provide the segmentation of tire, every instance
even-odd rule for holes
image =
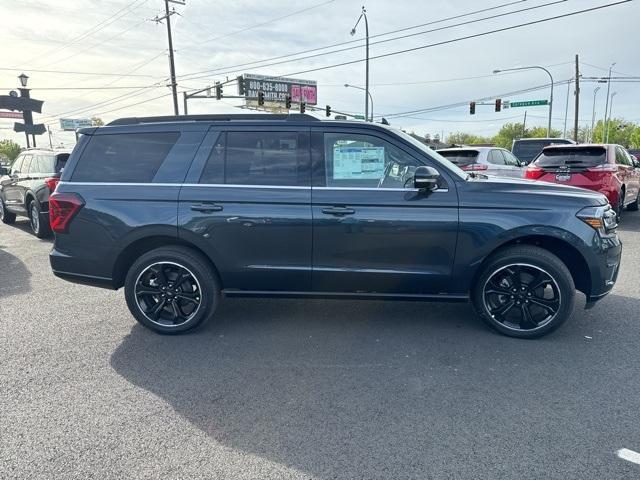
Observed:
[[[220,283],[215,272],[207,260],[196,251],[180,246],[167,246],[150,251],[138,258],[130,268],[125,279],[125,297],[129,309],[138,322],[159,334],[177,334],[195,328],[212,316],[220,300]],[[177,279],[180,274],[183,281]]]
[[[630,211],[638,211],[640,207],[640,190],[638,194],[636,197],[635,201],[627,206],[627,209]]]
[[[564,323],[572,313],[575,302],[575,287],[572,276],[564,263],[557,257],[543,248],[529,245],[519,245],[502,249],[489,258],[473,288],[472,299],[475,309],[485,323],[502,334],[519,338],[538,338],[551,332]]]
[[[0,221],[5,224],[12,224],[14,223],[16,219],[16,215],[14,213],[7,211],[3,201],[0,197]]]
[[[46,238],[51,235],[51,231],[48,218],[44,222],[40,203],[34,199],[29,202],[27,209],[28,215],[32,231],[37,238]]]
[[[617,216],[618,223],[621,219],[623,210],[624,210],[624,201],[625,193],[624,189],[622,190],[621,190],[618,196],[618,203],[614,210]]]

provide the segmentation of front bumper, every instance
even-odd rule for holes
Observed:
[[[600,239],[597,246],[593,245],[594,253],[590,262],[589,261],[592,274],[592,280],[591,289],[587,299],[587,304],[586,309],[592,307],[595,302],[601,299],[609,293],[613,288],[617,279],[620,267],[622,252],[622,243],[616,234],[612,234]]]

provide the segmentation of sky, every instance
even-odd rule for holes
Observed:
[[[365,2],[370,36],[370,86],[376,119],[385,115],[393,125],[421,135],[445,135],[460,131],[483,135],[494,135],[505,122],[521,121],[527,111],[527,126],[547,126],[548,107],[512,108],[495,113],[492,101],[497,97],[512,101],[549,99],[549,76],[540,68],[493,75],[492,70],[532,66],[546,66],[555,81],[552,127],[564,131],[566,110],[568,131],[574,119],[574,87],[566,82],[575,76],[575,54],[580,57],[581,90],[579,124],[591,124],[595,87],[601,87],[595,98],[595,119],[603,119],[608,85],[589,78],[606,76],[613,61],[613,116],[640,123],[640,58],[637,51],[640,1],[635,0],[598,10],[494,33],[484,33],[612,3],[618,0],[450,0],[446,1],[372,0]],[[76,0],[69,2],[49,0],[0,0],[0,93],[5,94],[19,86],[18,74],[27,73],[32,97],[45,101],[42,114],[34,114],[34,121],[50,126],[53,145],[73,145],[74,134],[60,130],[59,118],[85,118],[97,116],[107,122],[120,117],[173,114],[170,90],[166,25],[152,20],[164,12],[164,0]],[[251,1],[241,0],[185,0],[185,5],[171,3],[177,13],[171,16],[179,92],[193,91],[244,73],[290,76],[318,81],[318,106],[331,105],[334,110],[364,113],[364,92],[344,85],[365,86],[365,25],[361,21],[352,37],[350,32],[359,17],[364,0]],[[190,99],[189,113],[242,113],[240,99]],[[0,139],[9,138],[25,145],[24,135],[13,132],[13,120],[0,118]],[[470,116],[468,102],[489,103],[477,106],[476,115]],[[236,86],[227,85],[223,94],[237,95]],[[49,145],[46,134],[38,138],[38,145]],[[535,92],[512,93],[540,86]],[[290,55],[314,49],[305,55]]]

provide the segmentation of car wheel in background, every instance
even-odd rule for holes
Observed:
[[[7,211],[3,201],[0,197],[0,221],[5,224],[12,224],[15,222],[16,216],[14,213]]]
[[[48,222],[48,217],[46,220],[42,218],[41,209],[40,203],[34,199],[29,203],[28,208],[28,214],[30,221],[30,225],[33,232],[38,238],[45,238],[51,235],[51,231],[50,226]]]
[[[640,207],[640,191],[639,191],[634,202],[628,205],[627,208],[630,211],[638,211]]]
[[[160,247],[143,255],[129,269],[125,282],[125,295],[128,307],[135,318],[143,325],[159,333],[166,334],[176,334],[194,328],[212,316],[219,302],[220,296],[220,285],[216,275],[209,263],[202,255],[188,248],[177,246]]]
[[[472,294],[472,298],[475,309],[489,326],[506,335],[521,338],[534,338],[542,336],[559,327],[572,313],[575,301],[575,286],[569,270],[560,259],[548,251],[539,247],[528,245],[520,245],[502,249],[490,258],[475,285]]]

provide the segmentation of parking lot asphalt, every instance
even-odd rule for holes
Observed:
[[[159,336],[136,324],[126,307],[123,293],[70,284],[52,276],[47,262],[51,243],[31,236],[26,221],[0,228],[0,478],[72,478],[369,479],[640,479],[640,465],[616,456],[618,449],[640,450],[640,215],[628,212],[619,231],[624,243],[623,263],[615,291],[587,312],[581,297],[572,318],[561,329],[537,341],[506,338],[485,328],[466,304],[329,300],[224,300],[214,320],[191,334],[174,337]]]

